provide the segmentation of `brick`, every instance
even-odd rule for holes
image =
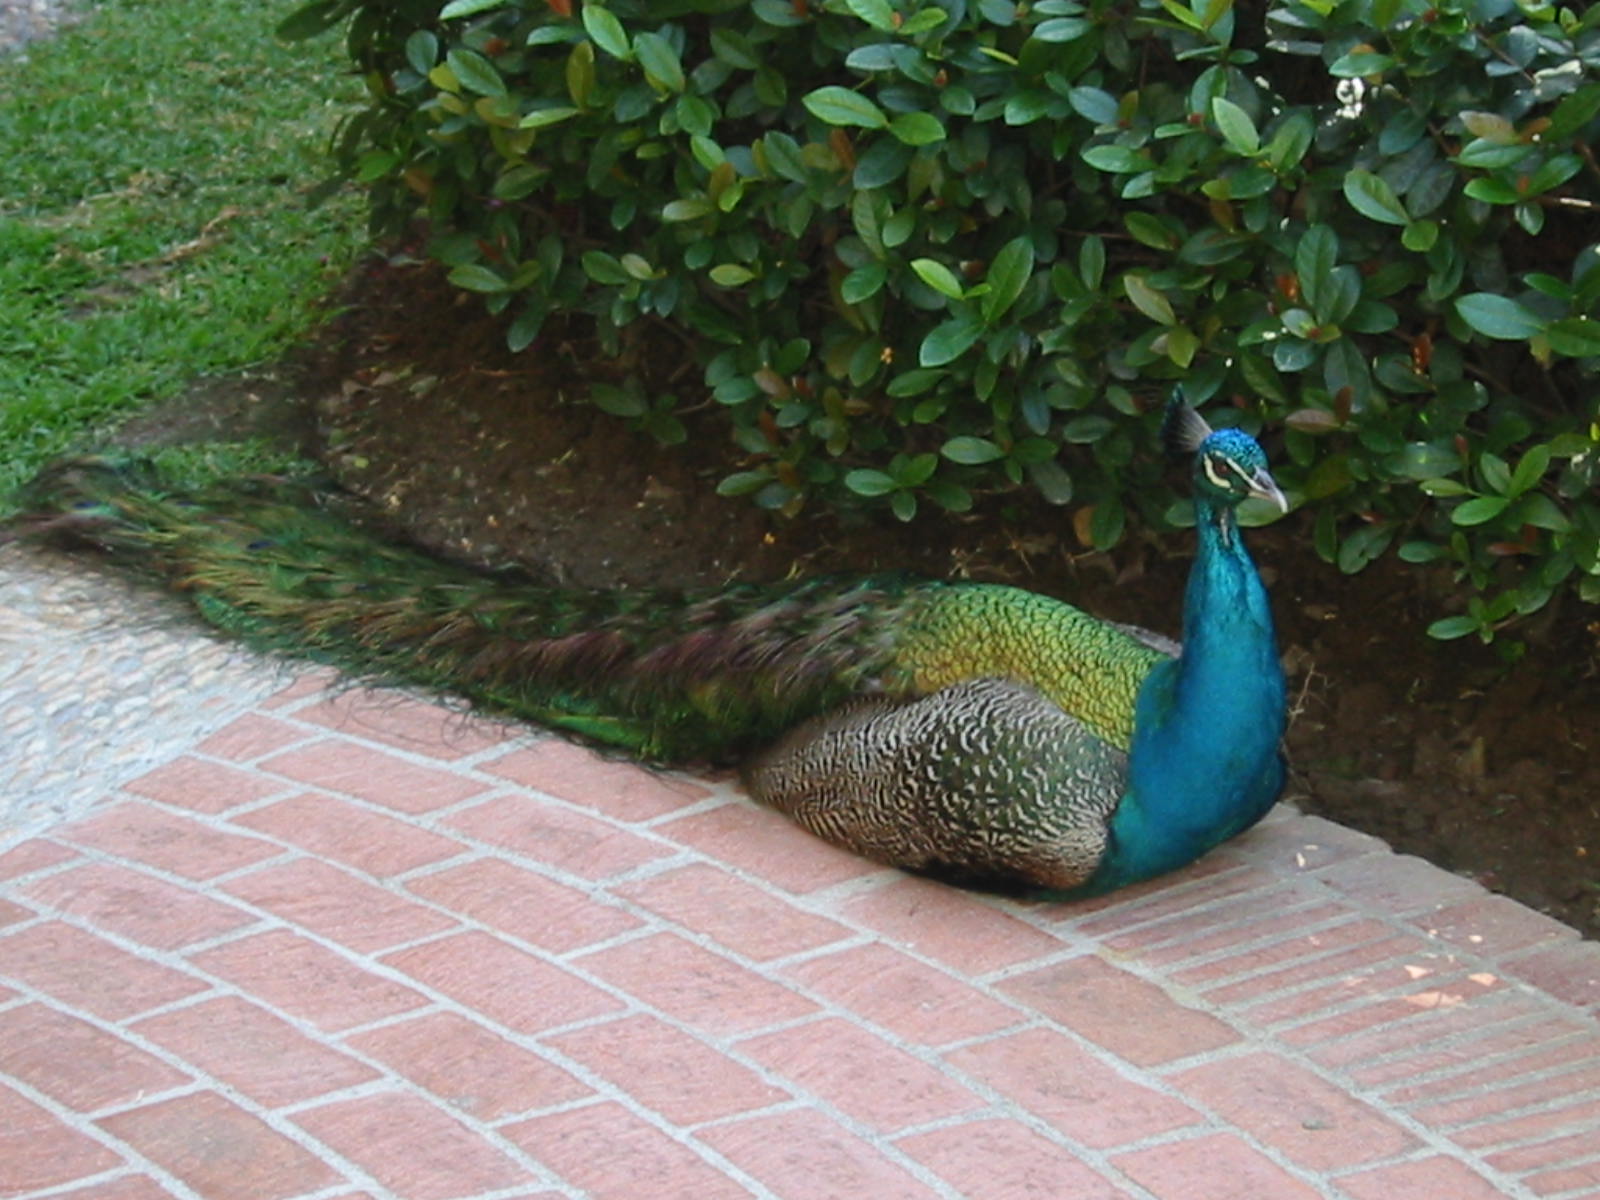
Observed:
[[[48,875],[25,889],[25,895],[57,912],[136,942],[159,949],[172,950],[251,925],[259,919],[251,913],[111,862],[93,863]]]
[[[1600,1037],[1590,1036],[1572,1039],[1552,1037],[1548,1034],[1564,1026],[1553,1022],[1554,1030],[1536,1028],[1516,1030],[1514,1035],[1495,1039],[1484,1038],[1457,1046],[1444,1064],[1463,1068],[1444,1075],[1430,1066],[1428,1081],[1394,1088],[1383,1095],[1386,1105],[1444,1101],[1461,1094],[1497,1088],[1508,1094],[1523,1076],[1567,1068],[1600,1066]],[[1505,1053],[1518,1050],[1530,1051],[1508,1058]],[[1560,1078],[1573,1079],[1573,1073],[1569,1070]]]
[[[583,1195],[601,1198],[648,1197],[652,1200],[747,1200],[749,1192],[685,1144],[633,1115],[617,1103],[607,1102],[534,1118],[500,1128],[501,1133],[550,1170],[556,1172]]]
[[[1316,1200],[1320,1192],[1294,1177],[1232,1134],[1216,1134],[1127,1153],[1114,1158],[1111,1163],[1159,1200],[1239,1200],[1242,1196],[1275,1200]]]
[[[126,1176],[113,1180],[66,1192],[53,1193],[49,1200],[170,1200],[171,1192],[147,1176]]]
[[[1041,915],[1053,921],[1060,920],[1067,929],[1099,940],[1181,912],[1188,912],[1221,899],[1277,887],[1278,879],[1262,869],[1238,866],[1211,855],[1184,870],[1092,900],[1068,903],[1041,911]]]
[[[1192,934],[1174,938],[1154,947],[1129,946],[1118,939],[1108,939],[1102,944],[1120,953],[1132,955],[1147,966],[1161,968],[1163,976],[1176,981],[1179,972],[1191,968],[1198,970],[1210,965],[1202,960],[1226,957],[1237,963],[1243,954],[1307,944],[1307,939],[1319,936],[1339,923],[1347,923],[1352,911],[1342,904],[1328,903],[1296,907],[1291,894],[1279,894],[1265,907],[1271,911],[1251,919],[1243,919],[1208,930],[1198,924]],[[1251,952],[1227,953],[1253,944]]]
[[[634,822],[655,818],[699,802],[711,794],[708,788],[683,778],[656,773],[635,764],[603,759],[587,748],[552,737],[483,765],[480,769],[545,794],[559,798],[623,821]]]
[[[290,862],[272,864],[232,878],[224,887],[229,894],[270,912],[286,922],[365,954],[452,929],[458,924],[453,919],[365,881],[330,864],[301,857]]]
[[[1579,1131],[1592,1132],[1600,1123],[1600,1099],[1580,1098],[1577,1102],[1531,1114],[1473,1125],[1451,1132],[1451,1140],[1470,1150],[1484,1151],[1535,1138],[1549,1138]]]
[[[838,1006],[892,1032],[900,1038],[918,1045],[942,1045],[999,1032],[1028,1019],[1024,1011],[992,999],[968,984],[879,942],[820,956],[786,969],[782,974]]]
[[[166,812],[145,803],[120,803],[96,816],[66,826],[57,831],[56,836],[76,844],[149,865],[191,880],[206,880],[283,853],[280,848],[262,839],[224,832],[191,818]]]
[[[6,900],[0,900],[0,928],[17,924],[34,919],[38,914],[34,910]]]
[[[1529,1051],[1577,1037],[1581,1042],[1592,1036],[1592,1027],[1543,1011],[1533,1023],[1518,1023],[1515,1018],[1525,1014],[1515,1010],[1508,1016],[1464,1005],[1453,1008],[1434,1021],[1428,1037],[1411,1039],[1412,1053],[1390,1056],[1379,1062],[1349,1070],[1350,1078],[1365,1089],[1397,1084],[1408,1085],[1414,1080],[1454,1068],[1450,1081],[1476,1074],[1481,1063],[1509,1054]],[[1427,1083],[1388,1091],[1384,1101],[1392,1103],[1410,1098],[1439,1097],[1454,1089],[1430,1091]],[[1500,1078],[1491,1067],[1484,1069],[1491,1080]]]
[[[1286,1026],[1275,1031],[1274,1036],[1283,1043],[1299,1048],[1309,1048],[1324,1042],[1399,1023],[1416,1021],[1420,1017],[1438,1010],[1448,1010],[1465,1004],[1476,1005],[1484,995],[1484,989],[1467,980],[1453,979],[1435,983],[1430,981],[1406,994],[1397,996],[1381,996],[1334,1014]],[[1361,987],[1364,981],[1356,978],[1350,987]],[[1353,993],[1347,999],[1356,999],[1359,993]]]
[[[1578,1188],[1600,1185],[1600,1160],[1592,1160],[1583,1164],[1541,1172],[1528,1176],[1521,1182],[1540,1197],[1560,1193],[1569,1193]]]
[[[1469,901],[1436,909],[1412,920],[1428,935],[1463,950],[1497,959],[1519,951],[1549,944],[1578,940],[1577,932],[1564,924],[1503,896],[1485,894]]]
[[[0,883],[16,880],[39,871],[45,870],[78,857],[76,852],[41,838],[32,838],[21,842],[0,854]]]
[[[1487,994],[1472,1005],[1439,1006],[1426,1010],[1409,1008],[1414,1020],[1381,1024],[1374,1028],[1326,1042],[1309,1051],[1309,1057],[1320,1066],[1360,1072],[1357,1077],[1364,1087],[1397,1079],[1413,1077],[1409,1067],[1390,1074],[1390,1063],[1405,1063],[1405,1056],[1447,1051],[1452,1039],[1503,1027],[1548,1014],[1548,1006],[1531,997],[1504,990]]]
[[[292,1119],[315,1138],[357,1164],[395,1193],[416,1200],[450,1200],[540,1181],[497,1146],[419,1097],[386,1092],[298,1111]]]
[[[1195,939],[1267,916],[1275,916],[1309,904],[1318,897],[1313,885],[1298,881],[1289,881],[1223,898],[1196,908],[1176,911],[1152,921],[1146,921],[1124,930],[1104,935],[1100,939],[1104,945],[1122,951],[1149,952],[1152,948],[1177,945],[1181,947]]]
[[[649,1015],[635,1015],[545,1039],[545,1043],[605,1079],[634,1100],[677,1125],[686,1126],[733,1116],[790,1099],[789,1093],[762,1080],[755,1072],[715,1048]]]
[[[1238,1033],[1215,1017],[1177,1002],[1159,987],[1091,955],[1083,955],[1007,980],[1000,989],[1051,1019],[1136,1065],[1153,1066],[1218,1049],[1240,1040]]]
[[[196,749],[199,753],[237,763],[248,763],[313,736],[311,731],[259,713],[246,713],[198,743]]]
[[[527,794],[496,798],[451,815],[444,824],[487,845],[510,851],[590,880],[606,879],[675,853],[672,848]]]
[[[942,1071],[845,1020],[828,1018],[738,1043],[738,1049],[778,1076],[789,1081],[877,1133],[892,1134],[914,1125],[965,1115],[985,1107],[985,1103],[969,1089],[949,1079]]]
[[[207,989],[207,983],[154,962],[145,961],[92,934],[55,921],[30,926],[0,938],[0,962],[4,962],[6,975],[53,997],[57,1001],[108,1020],[120,1020]]]
[[[1046,1029],[1033,1029],[953,1050],[945,1055],[946,1061],[1004,1095],[1024,1110],[1085,1145],[1104,1150],[1202,1123],[1201,1115],[1185,1103],[1124,1076],[1063,1035]]]
[[[387,689],[352,688],[295,712],[295,720],[310,723],[347,735],[380,742],[395,748],[450,762],[491,749],[516,734],[515,727]]]
[[[309,793],[289,798],[237,817],[233,822],[288,843],[319,857],[329,858],[377,878],[386,878],[461,854],[468,848],[453,839],[325,793]]]
[[[577,1101],[591,1094],[590,1089],[564,1069],[458,1014],[439,1011],[346,1037],[347,1046],[379,1060],[444,1106],[483,1121],[494,1121],[510,1115]]]
[[[342,738],[327,738],[264,760],[259,768],[312,787],[348,794],[386,808],[412,815],[430,812],[482,793],[486,784],[437,768],[415,764],[395,755],[358,744]]]
[[[1451,874],[1422,859],[1406,855],[1379,855],[1375,854],[1338,863],[1317,873],[1322,881],[1340,893],[1361,901],[1368,910],[1398,915],[1427,913],[1479,899],[1484,895],[1484,889],[1476,883]]]
[[[213,815],[266,797],[283,789],[281,783],[252,772],[187,756],[182,756],[124,785],[121,790],[167,804]]]
[[[35,1003],[0,1012],[0,1076],[24,1082],[70,1109],[87,1113],[115,1104],[131,1103],[146,1093],[159,1093],[188,1083],[188,1076],[123,1040],[88,1023]]]
[[[596,896],[496,859],[480,859],[411,879],[406,885],[409,891],[493,929],[559,954],[597,943],[640,927],[640,921],[621,909],[600,903]]]
[[[1596,1149],[1596,1140],[1593,1128],[1581,1132],[1520,1146],[1486,1156],[1485,1163],[1496,1170],[1509,1173],[1520,1174],[1585,1161],[1594,1156]]]
[[[1394,934],[1391,928],[1380,920],[1358,918],[1298,936],[1283,937],[1232,955],[1168,972],[1173,981],[1189,987],[1207,987],[1207,995],[1221,1003],[1233,1003],[1265,996],[1338,974],[1344,964],[1375,961],[1369,954],[1352,953],[1371,945],[1390,956],[1412,950],[1421,955],[1430,949],[1422,939],[1407,939]],[[1333,964],[1324,971],[1323,963]]]
[[[269,1109],[297,1103],[375,1079],[378,1074],[365,1064],[311,1038],[281,1018],[241,998],[227,995],[150,1017],[132,1026],[133,1031],[204,1073]]]
[[[886,870],[882,866],[832,846],[798,828],[781,815],[746,802],[736,802],[654,825],[653,832],[787,891],[804,894]]]
[[[1434,1156],[1413,1162],[1381,1167],[1342,1176],[1338,1181],[1339,1191],[1353,1200],[1403,1200],[1431,1198],[1454,1200],[1504,1200],[1504,1193],[1461,1161],[1443,1156]]]
[[[613,1012],[622,1006],[619,1001],[566,971],[483,933],[467,931],[392,954],[384,960],[387,965],[518,1032],[535,1032]]]
[[[1498,977],[1483,973],[1463,976],[1449,962],[1430,955],[1405,955],[1406,961],[1395,962],[1396,952],[1403,955],[1406,947],[1384,943],[1374,943],[1328,961],[1327,982],[1248,1007],[1241,1016],[1258,1027],[1305,1021],[1335,1009],[1346,1008],[1359,1001],[1367,1001],[1368,1013],[1382,1019],[1382,1005],[1409,1005],[1417,1008],[1448,1007],[1466,1002],[1504,984]]]
[[[283,1200],[342,1182],[332,1169],[252,1115],[213,1092],[202,1092],[127,1110],[100,1120],[101,1126],[209,1200]]]
[[[756,1117],[707,1128],[696,1135],[778,1196],[792,1200],[815,1200],[819,1197],[869,1196],[879,1200],[931,1200],[936,1194],[879,1151],[816,1111],[801,1110]]]
[[[1132,1195],[1078,1161],[1072,1151],[1053,1143],[1016,1120],[992,1119],[957,1125],[900,1139],[895,1145],[955,1188],[963,1200],[1024,1200],[1056,1198],[1067,1200],[1131,1200]]]
[[[1590,1009],[1594,1015],[1600,1015],[1600,945],[1592,942],[1576,942],[1546,947],[1499,963],[1503,970],[1563,1001]]]
[[[422,995],[393,980],[366,969],[351,960],[287,930],[275,930],[241,939],[193,956],[193,964],[232,983],[244,993],[289,1016],[303,1020],[326,1032],[335,1032],[414,1009],[428,1002]]]
[[[937,961],[963,974],[979,975],[1061,951],[1061,941],[1000,909],[993,900],[924,879],[897,876],[886,884],[849,900],[842,909],[845,916],[881,933],[897,945]]]
[[[614,887],[612,891],[693,932],[710,937],[724,947],[757,961],[765,961],[819,948],[854,936],[853,931],[827,918],[806,912],[784,898],[706,864],[696,864]]]
[[[1450,1128],[1512,1113],[1522,1109],[1571,1097],[1600,1093],[1600,1066],[1591,1066],[1547,1076],[1526,1083],[1489,1088],[1440,1103],[1413,1106],[1409,1112],[1413,1118],[1433,1128]]]
[[[122,1165],[121,1157],[93,1139],[68,1127],[42,1108],[32,1103],[11,1089],[0,1084],[0,1164],[5,1165],[0,1191],[8,1197],[59,1186]]]
[[[1213,1061],[1171,1077],[1169,1081],[1263,1143],[1274,1148],[1297,1165],[1316,1171],[1328,1171],[1395,1156],[1415,1146],[1413,1136],[1375,1109],[1309,1071],[1277,1055],[1262,1050]]]
[[[753,1031],[812,1013],[816,1005],[735,962],[720,957],[677,936],[664,933],[634,940],[611,948],[592,952],[574,960],[574,964],[680,1021],[714,1034],[733,1034]]]

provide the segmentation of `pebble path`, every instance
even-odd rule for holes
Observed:
[[[197,626],[172,598],[86,567],[83,561],[27,547],[0,547],[0,743],[6,747],[0,771],[0,849],[39,829],[78,816],[124,781],[143,773],[285,685],[286,667],[196,633]]]

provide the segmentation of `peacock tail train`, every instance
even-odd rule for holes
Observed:
[[[544,585],[519,572],[479,570],[406,546],[358,522],[340,499],[306,485],[276,478],[229,479],[194,494],[172,487],[148,461],[100,458],[62,462],[32,482],[23,498],[30,512],[10,536],[93,548],[134,572],[156,578],[185,595],[208,623],[257,649],[308,658],[374,681],[402,682],[462,695],[488,711],[538,722],[658,763],[735,762],[800,721],[863,694],[905,699],[976,674],[999,673],[1034,680],[1059,656],[1057,691],[1081,691],[1099,726],[1126,745],[1128,700],[1154,653],[1128,636],[1058,602],[1016,588],[944,583],[897,574],[821,578],[693,593],[646,589],[591,590]],[[1100,642],[1096,655],[1053,653],[1076,632]],[[976,637],[987,624],[1005,633],[998,642]]]
[[[1281,787],[1282,679],[1263,593],[1232,518],[1243,494],[1278,496],[1253,441],[1228,429],[1213,435],[1193,413],[1173,420],[1197,460],[1195,475],[1201,544],[1185,603],[1185,650],[1177,657],[1149,636],[1098,620],[1064,603],[1016,588],[879,573],[682,593],[651,589],[586,590],[547,584],[523,573],[480,571],[403,545],[356,518],[348,503],[301,483],[268,478],[225,481],[192,493],[174,485],[146,460],[102,458],[63,462],[40,474],[21,497],[27,513],[0,536],[91,549],[186,596],[206,622],[259,650],[308,657],[360,678],[459,694],[485,710],[532,721],[655,763],[744,762],[752,793],[826,839],[884,862],[982,886],[1097,892],[1174,868],[1260,818]]]

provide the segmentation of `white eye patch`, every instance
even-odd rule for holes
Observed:
[[[1207,454],[1202,458],[1201,467],[1207,479],[1219,489],[1236,490],[1242,487],[1247,492],[1253,488],[1253,481],[1238,464],[1231,459]]]

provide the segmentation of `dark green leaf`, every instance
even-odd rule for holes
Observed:
[[[933,290],[951,299],[961,299],[964,293],[960,280],[948,267],[934,259],[920,258],[914,260],[909,264],[918,277]]]
[[[1074,40],[1082,36],[1092,28],[1091,22],[1085,18],[1068,17],[1051,19],[1040,23],[1032,31],[1032,36],[1040,41],[1051,42],[1062,42]]]
[[[1004,457],[1003,451],[992,440],[971,436],[957,436],[947,440],[940,449],[945,458],[962,465],[978,465],[994,461]]]
[[[888,0],[846,0],[847,5],[856,16],[874,28],[882,32],[893,32],[895,28],[895,13]]]
[[[856,469],[847,473],[844,481],[847,488],[859,495],[873,497],[885,495],[895,491],[898,486],[895,480],[883,472],[872,469]]]
[[[1545,331],[1552,349],[1557,353],[1568,357],[1579,358],[1600,357],[1600,322],[1586,317],[1574,317],[1556,321]]]
[[[438,13],[438,20],[448,20],[472,15],[503,6],[511,0],[451,0]]]
[[[963,315],[944,322],[932,329],[924,338],[919,349],[919,362],[922,367],[938,367],[957,359],[975,343],[983,331],[983,325]]]
[[[439,44],[436,35],[427,30],[417,30],[406,39],[404,50],[408,65],[419,75],[426,76],[436,63],[438,59]]]
[[[1031,240],[1025,236],[1019,236],[1006,243],[996,255],[985,278],[991,290],[981,298],[981,308],[985,322],[992,326],[1005,314],[1021,295],[1032,277],[1034,261],[1034,250]]]
[[[1354,170],[1347,174],[1344,181],[1343,192],[1348,202],[1361,214],[1375,221],[1402,226],[1407,225],[1410,219],[1391,188],[1384,180],[1370,172],[1362,170]]]
[[[761,64],[757,51],[745,35],[733,29],[724,27],[713,30],[710,36],[710,45],[716,58],[735,68],[752,71],[758,69]]]
[[[878,137],[858,158],[852,181],[856,189],[875,189],[884,187],[903,176],[914,155],[912,148],[896,138]]]
[[[498,293],[508,290],[508,281],[489,268],[478,264],[464,264],[454,268],[448,275],[449,282],[456,287],[480,293]]]
[[[1088,147],[1082,153],[1083,159],[1098,170],[1116,174],[1127,174],[1149,170],[1152,164],[1149,158],[1138,152],[1112,143]]]
[[[524,115],[519,122],[519,128],[540,128],[558,123],[578,114],[582,110],[569,106],[553,106],[533,110]]]
[[[1367,50],[1353,50],[1341,56],[1327,66],[1328,73],[1336,77],[1347,78],[1364,77],[1381,74],[1395,66],[1395,60],[1392,56]]]
[[[889,123],[889,131],[895,138],[909,146],[921,146],[943,141],[946,135],[944,127],[937,118],[926,112],[911,112],[895,116]]]
[[[1500,515],[1510,505],[1510,500],[1503,496],[1481,496],[1464,502],[1451,511],[1451,519],[1454,524],[1462,526],[1472,526],[1481,524],[1491,520]]]
[[[859,304],[879,292],[887,279],[887,268],[884,262],[875,260],[857,268],[845,276],[840,285],[841,295],[845,302],[851,304]]]
[[[635,37],[633,45],[636,58],[651,83],[667,91],[682,92],[686,85],[684,73],[676,51],[659,33],[643,32]]]
[[[1221,96],[1212,99],[1212,115],[1226,143],[1235,153],[1246,156],[1253,156],[1260,151],[1259,133],[1249,115],[1241,106]]]
[[[1438,640],[1451,640],[1479,631],[1480,624],[1477,618],[1467,615],[1458,615],[1437,620],[1429,625],[1426,632],[1429,636]]]
[[[1296,246],[1294,261],[1302,296],[1313,311],[1321,312],[1338,254],[1338,238],[1334,230],[1326,225],[1319,224],[1309,227]]]
[[[1114,96],[1100,88],[1080,86],[1071,89],[1068,94],[1068,100],[1074,110],[1087,119],[1098,125],[1112,125],[1118,120],[1118,102]]]
[[[1456,311],[1469,326],[1488,337],[1503,340],[1524,340],[1543,330],[1546,322],[1511,298],[1487,292],[1477,292],[1459,296],[1455,302]]]
[[[803,105],[817,118],[832,126],[854,126],[868,128],[884,128],[889,122],[881,109],[870,99],[844,87],[829,85],[814,90],[803,97]]]
[[[463,86],[479,95],[500,97],[508,94],[505,84],[495,67],[483,55],[462,46],[449,51],[446,57],[446,63]]]

